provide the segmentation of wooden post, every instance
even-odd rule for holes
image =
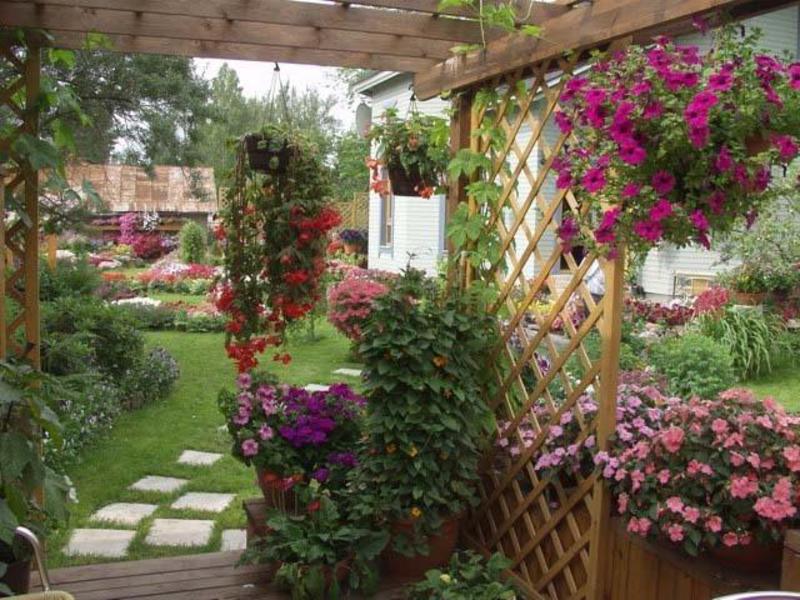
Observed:
[[[781,589],[785,591],[800,592],[800,530],[791,530],[786,533],[784,544],[784,549],[782,567]]]
[[[6,281],[7,259],[7,251],[5,237],[5,184],[6,172],[4,167],[0,164],[0,360],[5,360],[7,357],[7,333],[5,309],[6,292],[5,287]]]
[[[624,276],[625,254],[621,249],[620,254],[615,260],[607,260],[603,266],[605,281],[605,294],[603,300],[603,314],[599,325],[602,341],[602,348],[600,378],[598,398],[599,404],[596,435],[598,449],[603,450],[607,448],[609,438],[614,432],[616,425],[616,401],[619,373],[619,363],[624,295]],[[592,500],[592,527],[590,547],[589,574],[589,590],[587,596],[590,600],[603,600],[606,577],[610,576],[613,565],[611,558],[613,534],[611,526],[611,503],[610,492],[603,478],[599,474],[594,485]]]
[[[39,218],[38,171],[27,164],[22,165],[24,176],[24,191],[25,209],[28,219],[24,236],[24,298],[25,320],[25,342],[24,355],[37,370],[40,366],[39,280]],[[25,66],[26,105],[23,128],[26,133],[34,137],[38,137],[39,125],[39,107],[41,53],[38,43],[29,40],[28,54]]]
[[[58,236],[55,234],[49,234],[46,236],[47,252],[47,258],[48,266],[51,271],[55,271],[57,264],[57,246]]]
[[[459,150],[471,147],[473,122],[473,92],[466,92],[455,97],[452,102],[453,114],[451,120],[451,127],[450,142],[451,152],[455,155]],[[451,267],[448,277],[451,283],[454,279],[459,282],[466,273],[460,261],[454,262],[455,247],[447,234],[447,228],[460,204],[468,201],[466,187],[469,182],[466,177],[462,176],[456,179],[450,176],[445,208],[445,220],[444,227],[445,243]],[[465,277],[463,281],[468,286],[469,278]]]

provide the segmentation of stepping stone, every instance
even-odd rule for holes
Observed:
[[[334,371],[333,373],[339,375],[358,378],[362,376],[362,369],[341,368]]]
[[[185,450],[178,459],[178,463],[187,465],[198,466],[211,466],[223,457],[223,455],[219,453],[214,453],[189,450]]]
[[[168,519],[155,519],[145,541],[146,544],[158,546],[204,546],[209,542],[215,522],[208,520]]]
[[[115,503],[106,506],[93,514],[90,518],[95,521],[104,521],[122,525],[135,526],[142,520],[149,516],[157,509],[157,505],[136,503]]]
[[[64,550],[65,554],[70,556],[89,555],[110,558],[121,558],[126,556],[128,548],[136,534],[136,531],[124,530],[98,529],[75,529],[67,546]]]
[[[247,545],[246,534],[246,530],[225,530],[222,532],[221,545],[221,551],[226,551],[245,550]]]
[[[224,511],[235,498],[235,494],[193,492],[189,492],[177,499],[170,507],[174,509],[188,509],[200,511],[218,513]]]
[[[147,476],[132,484],[129,489],[133,490],[142,491],[168,493],[172,493],[177,491],[187,484],[188,480],[170,477],[154,476]]]
[[[306,391],[314,393],[315,392],[326,392],[330,389],[330,385],[313,384],[309,384],[304,387]]]

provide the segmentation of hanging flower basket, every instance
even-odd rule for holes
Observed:
[[[244,136],[244,143],[250,169],[257,172],[281,174],[285,173],[289,165],[291,151],[288,138],[270,137],[261,133],[255,133]]]
[[[420,196],[430,187],[424,180],[420,174],[419,169],[416,165],[407,170],[401,164],[395,163],[388,167],[388,173],[391,184],[392,193],[396,196]]]
[[[558,233],[564,249],[580,243],[613,257],[621,245],[628,245],[638,255],[666,242],[681,247],[695,242],[709,248],[714,234],[728,232],[742,220],[751,225],[764,201],[779,193],[772,179],[774,166],[786,165],[797,156],[800,131],[800,64],[789,64],[758,49],[758,32],[741,38],[737,27],[729,26],[718,30],[713,50],[704,56],[695,46],[681,46],[662,36],[653,47],[635,46],[597,60],[590,70],[565,82],[561,96],[563,111],[556,113],[555,120],[562,133],[572,135],[552,164],[558,174],[557,187],[571,189],[583,210],[564,219]]]

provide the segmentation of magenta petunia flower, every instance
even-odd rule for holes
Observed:
[[[571,173],[568,171],[561,171],[556,181],[556,185],[558,189],[566,189],[570,187],[573,183],[573,179]]]
[[[582,180],[582,185],[588,192],[593,193],[598,192],[605,188],[606,182],[605,173],[603,169],[598,167],[594,167],[587,170]]]
[[[561,225],[557,228],[557,234],[564,248],[567,249],[571,247],[572,240],[577,236],[579,229],[577,222],[570,215],[563,218]]]
[[[657,194],[662,195],[668,194],[674,189],[676,181],[674,176],[669,172],[662,170],[654,174],[651,180],[652,185]]]
[[[664,106],[660,102],[654,101],[646,105],[643,111],[642,115],[644,119],[649,120],[655,119],[661,116],[664,112]]]
[[[694,227],[701,232],[705,232],[709,230],[709,223],[707,218],[705,214],[699,209],[692,212],[689,218]]]
[[[588,106],[594,106],[599,105],[606,101],[608,97],[608,92],[605,90],[597,88],[591,88],[583,92],[583,97]]]
[[[701,16],[697,15],[693,17],[692,22],[693,27],[699,31],[703,35],[707,34],[711,27],[709,21],[705,18]]]
[[[724,205],[726,201],[726,196],[721,190],[717,190],[711,194],[708,199],[708,203],[711,209],[714,214],[719,215],[723,213]]]
[[[794,63],[788,67],[789,82],[792,89],[796,91],[800,90],[800,63]]]
[[[710,139],[710,128],[707,126],[695,126],[689,125],[689,139],[691,143],[695,148],[700,149],[704,148],[708,143]]]
[[[622,190],[621,193],[622,198],[626,199],[630,199],[638,196],[641,190],[641,185],[631,182],[625,185]]]
[[[621,144],[630,139],[633,135],[635,131],[633,121],[625,119],[623,120],[617,120],[616,117],[609,129],[612,139],[618,143]]]
[[[559,111],[555,115],[554,119],[560,131],[564,134],[568,134],[572,132],[574,128],[573,122],[567,114],[563,112]]]
[[[729,171],[733,166],[733,160],[729,150],[726,146],[722,146],[715,160],[715,167],[718,172],[723,173]]]
[[[620,160],[629,165],[638,166],[645,162],[647,157],[647,153],[645,149],[632,140],[628,140],[620,145],[619,154]]]
[[[734,82],[734,77],[729,71],[721,71],[711,75],[708,82],[708,90],[715,92],[722,92],[730,90],[733,86]]]
[[[684,109],[684,120],[690,128],[708,127],[709,113],[707,109],[701,106],[691,103]]]
[[[657,222],[665,219],[672,215],[674,211],[673,206],[667,199],[661,198],[651,208],[649,212],[650,219]]]
[[[762,88],[765,94],[766,100],[779,108],[783,108],[784,104],[781,97],[769,83],[762,83]]]
[[[798,154],[798,146],[793,137],[788,135],[778,135],[773,137],[772,142],[773,145],[779,152],[781,159],[788,162],[795,158]]]
[[[658,221],[650,220],[644,220],[642,221],[637,221],[633,227],[634,232],[640,237],[651,242],[656,242],[663,236],[663,227]]]
[[[633,96],[639,97],[648,93],[652,90],[652,84],[648,81],[643,81],[637,83],[633,85],[630,91]]]
[[[252,457],[258,454],[259,448],[258,442],[253,439],[247,439],[242,442],[241,447],[242,452],[245,457]]]

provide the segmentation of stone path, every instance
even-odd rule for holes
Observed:
[[[360,378],[363,372],[361,369],[341,368],[334,371],[333,374],[341,375],[349,377]]]
[[[102,507],[89,517],[91,522],[121,528],[90,528],[74,530],[64,551],[69,556],[95,556],[105,558],[124,558],[137,533],[135,529],[166,504],[155,504],[128,502],[115,502]],[[210,519],[168,518],[156,518],[149,524],[145,523],[146,531],[145,544],[156,546],[176,546],[199,547],[207,545],[211,539],[214,531],[215,521]],[[222,513],[235,501],[236,495],[231,493],[205,492],[194,491],[185,493],[168,505],[173,510],[183,510],[214,514]],[[187,486],[191,480],[149,474],[130,485],[129,490],[172,496]],[[201,469],[209,468],[222,458],[223,454],[185,449],[177,460],[178,464],[191,466]],[[246,545],[246,531],[232,529],[221,532],[221,550],[243,550]]]
[[[313,384],[309,384],[304,387],[304,389],[309,392],[317,392],[321,391],[324,392],[330,389],[330,385]]]

